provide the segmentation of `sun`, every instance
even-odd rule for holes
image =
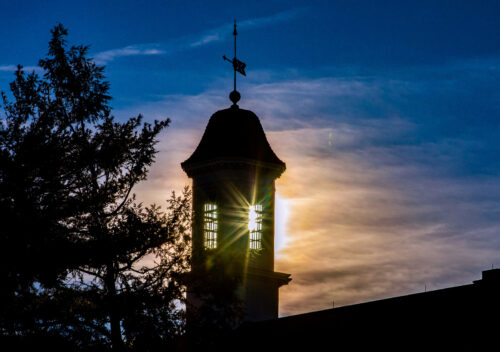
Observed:
[[[281,250],[286,247],[288,240],[286,233],[287,225],[290,213],[290,200],[283,198],[277,193],[275,195],[275,255],[279,259]]]
[[[248,220],[248,228],[250,232],[256,231],[257,229],[257,221],[258,215],[256,211],[256,206],[254,205],[250,205],[249,209]]]

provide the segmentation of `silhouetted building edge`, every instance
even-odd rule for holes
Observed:
[[[498,347],[500,302],[500,268],[482,272],[482,279],[471,284],[368,302],[291,316],[260,322],[246,323],[229,338],[229,342],[246,341],[244,350],[255,350],[264,340],[267,348],[274,348],[296,350],[300,348],[323,348],[344,350],[382,348],[386,350],[456,350],[466,348],[477,350],[493,346]]]

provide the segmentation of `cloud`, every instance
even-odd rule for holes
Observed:
[[[468,283],[479,277],[480,270],[489,267],[491,262],[498,262],[500,245],[497,234],[500,229],[498,218],[500,206],[500,183],[495,176],[464,180],[454,175],[436,177],[434,170],[443,161],[438,158],[425,166],[413,161],[422,155],[435,155],[437,150],[447,149],[445,140],[440,144],[424,144],[406,149],[393,148],[359,144],[348,149],[336,146],[335,137],[344,133],[343,129],[299,129],[268,133],[271,145],[280,157],[287,162],[287,171],[277,183],[277,190],[292,206],[286,230],[288,241],[276,263],[278,270],[292,273],[293,281],[280,292],[281,314],[287,315],[329,308],[334,300],[338,306],[422,291],[425,285],[431,289]],[[323,152],[333,132],[333,140],[329,153]],[[379,125],[380,133],[393,126],[386,122]]]
[[[201,38],[197,39],[189,44],[190,47],[197,47],[208,44],[212,42],[218,41],[222,40],[223,35],[222,37],[221,33],[216,33],[212,32],[204,35]]]
[[[275,15],[244,20],[237,23],[238,28],[257,28],[271,25],[275,25],[285,21],[289,21],[298,17],[305,10],[297,8],[273,14]],[[224,40],[232,34],[233,30],[233,23],[226,23],[228,24],[206,31],[199,35],[189,43],[189,47],[197,47],[219,41]]]
[[[95,54],[94,59],[99,64],[105,64],[110,62],[119,57],[138,56],[165,55],[203,46],[215,42],[225,40],[232,32],[233,24],[229,23],[222,26],[208,30],[198,34],[175,39],[167,43],[141,44],[130,45],[125,47],[108,50]],[[281,22],[291,20],[299,16],[303,9],[293,9],[268,16],[244,20],[237,25],[242,28],[255,28],[278,24]]]
[[[239,25],[243,28],[250,28],[261,27],[266,25],[275,24],[279,24],[280,22],[289,21],[295,19],[300,16],[304,14],[304,12],[308,9],[304,8],[296,8],[281,12],[280,12],[270,16],[251,19],[245,20],[240,22]]]
[[[260,117],[273,150],[287,163],[287,170],[276,183],[277,191],[288,214],[276,261],[276,270],[291,273],[294,281],[280,290],[280,314],[286,315],[330,308],[333,300],[337,306],[423,291],[424,287],[433,289],[469,283],[479,278],[481,270],[500,263],[500,165],[496,161],[498,150],[496,141],[499,122],[485,117],[494,111],[498,117],[498,105],[484,104],[492,98],[472,91],[462,96],[461,87],[474,81],[474,85],[491,84],[491,76],[469,71],[455,74],[450,77],[445,71],[454,72],[455,68],[443,67],[433,73],[418,71],[397,76],[358,76],[284,79],[272,82],[246,85],[240,107],[250,107]],[[167,112],[174,121],[159,143],[160,151],[147,183],[141,184],[139,195],[147,201],[161,203],[172,189],[180,190],[189,181],[180,168],[180,163],[190,155],[198,143],[211,113],[229,105],[222,83],[198,95],[173,95],[132,109],[129,113],[142,112],[146,118],[158,118]],[[457,111],[455,105],[447,105],[457,93],[461,96],[463,109],[477,111],[472,117]]]
[[[159,48],[159,44],[139,44],[127,46],[123,48],[113,49],[97,53],[94,57],[95,62],[99,64],[105,64],[115,59],[120,57],[135,56],[140,56],[162,55],[166,53],[166,51]]]
[[[0,71],[7,72],[13,72],[17,71],[18,66],[16,65],[0,65]],[[41,67],[37,66],[24,66],[23,69],[24,71],[28,72],[32,71],[39,72],[43,72],[43,70]]]
[[[0,66],[0,71],[4,71],[13,72],[17,70],[17,66],[13,65],[2,65],[4,66]]]
[[[145,56],[162,55],[166,54],[166,51],[160,48],[158,44],[140,44],[136,45],[132,45],[121,48],[113,49],[97,53],[92,57],[96,63],[101,65],[106,64],[120,57],[135,56]],[[0,71],[13,72],[17,70],[17,65],[0,65]],[[44,72],[42,68],[38,66],[26,66],[22,68],[26,71]]]

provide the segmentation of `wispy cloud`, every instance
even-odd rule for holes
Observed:
[[[170,54],[190,49],[199,47],[227,39],[232,34],[232,22],[197,34],[175,39],[166,43],[140,44],[130,45],[125,47],[108,50],[95,54],[94,57],[97,63],[102,64],[108,63],[119,57],[163,55]],[[293,9],[268,16],[244,20],[237,24],[241,28],[256,28],[278,24],[282,22],[292,20],[300,15],[305,9]]]
[[[0,66],[0,71],[2,71],[13,72],[17,70],[17,66],[13,65],[2,65],[4,66]]]
[[[0,65],[0,71],[7,72],[15,72],[17,69],[17,65]],[[24,66],[23,69],[24,71],[28,71],[43,72],[43,70],[41,67],[37,66]]]
[[[99,64],[105,64],[115,59],[120,57],[133,56],[141,56],[162,55],[166,53],[166,51],[160,48],[158,44],[140,44],[134,45],[127,46],[123,48],[113,49],[105,51],[98,53],[94,56],[95,61]]]
[[[280,12],[270,16],[256,18],[244,20],[238,23],[238,28],[255,28],[279,24],[283,22],[292,20],[300,16],[304,11],[304,9],[297,9]],[[233,23],[226,23],[228,24],[206,31],[199,35],[193,40],[189,44],[190,47],[197,47],[214,42],[223,40],[231,35],[233,26]]]
[[[222,33],[224,31],[221,29],[219,30],[213,30],[209,32],[204,34],[197,38],[188,45],[190,47],[197,47],[208,44],[213,42],[220,41],[226,36]],[[225,30],[228,27],[224,27]]]
[[[308,10],[304,8],[296,8],[286,11],[280,12],[270,16],[251,19],[243,20],[238,24],[243,28],[261,27],[272,24],[278,24],[282,22],[293,20],[302,15]]]

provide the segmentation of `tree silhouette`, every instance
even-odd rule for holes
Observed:
[[[169,119],[147,124],[140,115],[121,122],[114,119],[109,104],[109,85],[104,79],[103,68],[87,58],[87,46],[66,46],[67,31],[61,24],[53,29],[47,57],[38,62],[45,74],[26,73],[20,65],[10,86],[11,98],[2,92],[3,114],[0,127],[0,217],[2,225],[0,244],[1,303],[0,328],[1,335],[26,344],[49,340],[51,345],[62,344],[69,349],[147,349],[166,344],[183,329],[181,303],[184,296],[183,277],[188,265],[188,230],[190,223],[190,195],[188,189],[179,197],[173,194],[166,213],[155,205],[145,207],[135,201],[133,187],[147,176],[148,168],[154,161],[158,134],[170,123]]]

